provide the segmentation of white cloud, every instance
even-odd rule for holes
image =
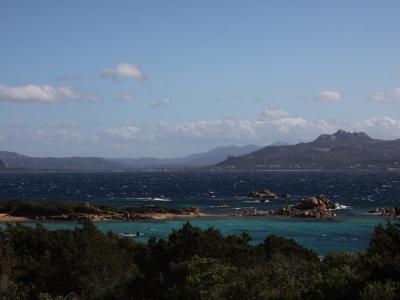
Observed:
[[[378,92],[369,96],[369,100],[377,102],[386,103],[388,103],[400,101],[400,88],[395,88],[394,90],[388,93],[380,92]]]
[[[118,96],[118,100],[125,102],[133,102],[135,99],[135,95],[131,93],[123,93]]]
[[[324,90],[314,97],[314,100],[324,102],[338,102],[342,101],[342,97],[340,92],[339,91],[329,90]]]
[[[270,106],[263,112],[259,120],[260,120],[259,125],[263,125],[268,124],[272,126],[281,132],[288,132],[292,127],[303,126],[308,123],[306,120],[300,117],[292,116],[286,111],[277,107]]]
[[[23,86],[9,86],[0,84],[0,101],[27,102],[40,102],[49,103],[60,102],[68,100],[83,100],[94,101],[99,99],[96,95],[84,93],[79,91],[75,90],[68,86],[62,86],[56,87],[45,85],[41,86],[32,84]]]
[[[166,106],[170,105],[170,100],[167,98],[163,98],[159,100],[155,100],[150,103],[150,106],[155,108],[159,107]]]
[[[286,118],[290,116],[290,114],[286,111],[277,107],[269,106],[262,114],[262,118],[267,119],[277,119]]]
[[[95,134],[76,130],[58,129],[50,128],[34,129],[28,130],[10,131],[5,134],[5,139],[6,137],[8,143],[16,142],[21,142],[26,144],[26,142],[33,143],[51,144],[55,144],[64,142],[71,143],[72,148],[75,143],[85,143],[98,140],[98,136]]]
[[[64,129],[79,128],[80,127],[78,123],[72,122],[63,122],[59,123],[49,123],[45,124],[42,126],[40,127],[47,128],[60,129]]]
[[[223,119],[224,120],[188,122],[171,124],[166,122],[160,122],[154,130],[160,137],[162,136],[166,137],[168,136],[175,137],[209,139],[234,139],[232,140],[242,139],[255,138],[257,134],[252,121],[245,120]]]
[[[279,140],[284,140],[290,142],[311,139],[321,133],[325,133],[336,130],[341,128],[339,124],[334,124],[324,121],[309,121],[303,118],[291,115],[283,109],[269,107],[261,116],[258,120],[225,119],[217,120],[174,123],[164,122],[160,122],[155,126],[139,128],[135,127],[133,131],[126,127],[108,129],[108,133],[112,133],[113,137],[128,141],[134,141],[149,142],[169,145],[170,142],[182,144],[189,143],[213,143],[213,145],[234,143],[239,144],[248,143],[265,144]]]
[[[114,79],[131,78],[140,81],[144,80],[145,76],[141,69],[137,66],[132,64],[122,63],[124,64],[120,64],[113,68],[107,68],[102,71],[102,75],[105,77],[116,78]]]
[[[122,127],[107,129],[106,132],[107,133],[111,136],[117,138],[119,138],[125,140],[129,140],[136,139],[141,130],[140,129],[140,128],[133,126],[125,126],[123,127]]]

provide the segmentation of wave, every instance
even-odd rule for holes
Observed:
[[[249,207],[239,207],[231,208],[235,210],[250,209],[255,209],[255,207],[251,207],[253,206]]]
[[[234,196],[234,199],[237,200],[249,199],[249,197],[245,196]]]
[[[256,200],[247,200],[242,202],[249,203],[268,203],[271,201],[267,200],[262,200],[264,201]]]
[[[156,197],[145,197],[143,198],[134,198],[137,200],[151,201],[168,202],[172,201],[172,200],[168,198]]]
[[[342,205],[337,203],[336,204],[336,208],[333,210],[339,210],[348,209],[352,209],[351,206]]]

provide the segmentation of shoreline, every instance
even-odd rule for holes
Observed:
[[[83,220],[75,219],[67,219],[66,217],[58,216],[40,216],[36,217],[20,216],[16,216],[5,213],[0,213],[0,224],[5,223],[74,223],[80,223],[84,221],[99,222],[129,222],[152,221],[182,220],[187,219],[206,219],[208,218],[213,219],[217,218],[238,217],[229,214],[207,213],[202,213],[182,213],[178,214],[172,213],[154,213],[142,214],[132,218],[127,219],[109,217],[111,215],[85,215],[85,218]]]
[[[400,216],[399,212],[397,208],[375,208],[375,213],[367,214],[345,218],[341,215],[337,216],[335,211],[338,205],[322,195],[304,199],[299,203],[295,205],[284,206],[275,210],[252,210],[244,209],[233,212],[229,211],[222,211],[218,212],[210,211],[203,211],[196,207],[176,208],[157,206],[146,206],[116,207],[91,204],[87,202],[83,203],[69,203],[34,201],[24,201],[12,200],[0,203],[0,223],[8,223],[61,222],[69,223],[74,222],[82,223],[87,221],[92,222],[104,222],[121,221],[125,222],[146,221],[183,220],[199,219],[252,218],[305,220],[322,221],[339,221],[343,219],[362,217],[363,218],[378,218],[398,220]]]
[[[326,222],[332,222],[332,223],[358,219],[400,220],[398,219],[400,218],[386,215],[370,214],[358,214],[350,216],[341,216],[334,219],[320,219],[314,218],[294,217],[274,214],[256,215],[242,215],[226,213],[211,213],[189,214],[176,214],[167,213],[163,214],[147,214],[135,219],[119,219],[95,217],[89,221],[97,223],[105,222],[110,223],[114,222],[119,223],[151,222],[164,221],[191,220],[199,220],[234,219],[246,219],[263,220],[267,219],[271,220],[317,222],[315,223]],[[82,223],[82,221],[74,219],[74,220],[59,219],[50,217],[51,218],[33,218],[21,216],[14,216],[1,213],[0,216],[0,224],[11,223],[62,223],[67,224]]]

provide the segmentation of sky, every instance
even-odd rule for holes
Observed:
[[[35,156],[174,157],[205,151],[218,146],[254,144],[264,146],[278,141],[290,143],[309,141],[324,133],[332,133],[340,129],[365,132],[375,138],[400,139],[400,1],[339,0],[335,1],[288,1],[284,0],[246,1],[173,1],[76,1],[37,1],[1,0],[0,6],[0,149]]]

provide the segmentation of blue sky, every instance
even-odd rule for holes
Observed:
[[[0,1],[0,148],[30,155],[47,156],[91,155],[111,157],[134,157],[145,156],[174,157],[223,145],[252,143],[266,145],[275,141],[297,142],[310,140],[322,133],[331,133],[340,128],[353,131],[364,131],[377,138],[400,138],[400,2],[393,1],[304,1]]]

